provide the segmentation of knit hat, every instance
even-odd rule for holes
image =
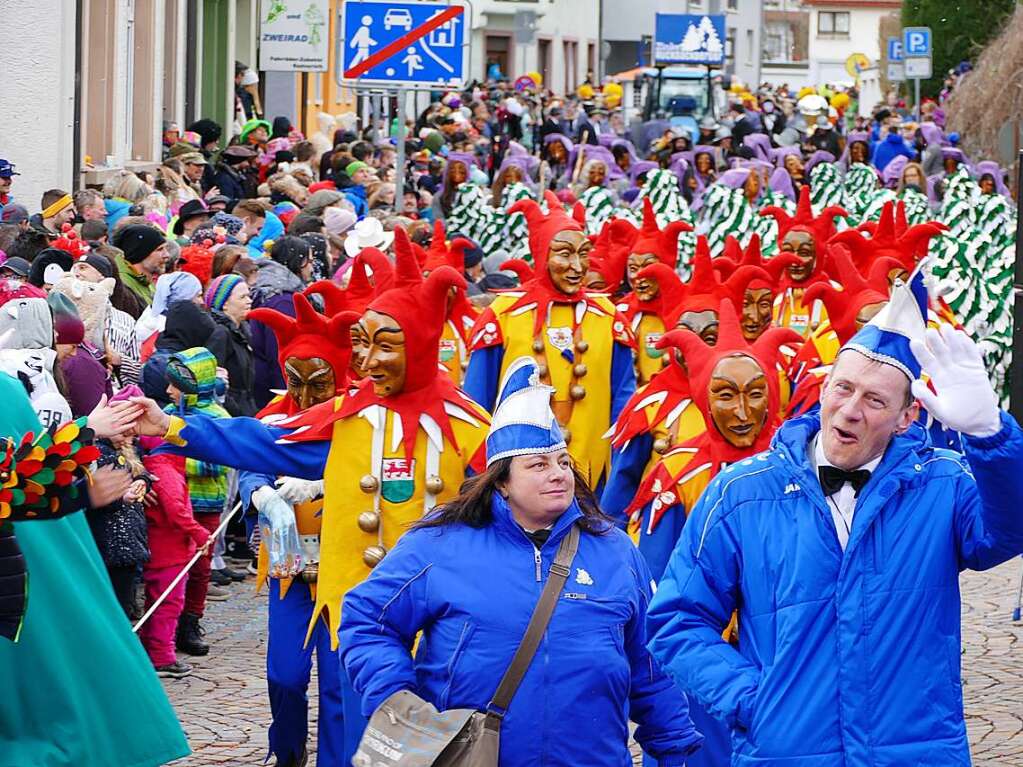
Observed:
[[[184,394],[179,404],[179,411],[183,413],[189,408],[203,406],[200,411],[215,416],[227,417],[227,412],[214,400],[217,389],[217,371],[218,362],[212,353],[204,347],[192,347],[170,355],[166,368],[167,381]]]
[[[446,293],[450,287],[466,287],[465,279],[449,266],[439,266],[424,280],[406,231],[400,227],[395,230],[395,286],[381,294],[370,303],[368,309],[394,317],[405,336],[407,365],[404,391],[414,391],[427,385],[438,376],[439,342],[446,318],[444,310]]]
[[[214,255],[212,248],[213,240],[207,239],[200,243],[189,245],[181,250],[178,263],[180,271],[194,276],[200,284],[200,288],[209,282],[212,276],[212,266]],[[171,275],[163,275],[158,279],[162,280]]]
[[[65,314],[60,314],[55,317],[54,322],[54,328],[56,336],[56,343],[62,345],[77,345],[83,342],[85,334],[85,326],[81,319],[75,315]]]
[[[498,393],[496,406],[486,441],[487,467],[500,459],[523,455],[546,454],[565,449],[566,443],[550,404],[554,388],[540,383],[540,377],[537,363],[530,357],[520,357],[512,362],[505,374]]]
[[[336,391],[344,391],[351,354],[350,328],[360,318],[357,313],[349,311],[341,312],[328,318],[316,312],[305,295],[296,293],[292,297],[296,316],[290,317],[281,312],[266,308],[254,309],[248,313],[247,319],[262,322],[272,330],[277,339],[279,364],[283,372],[286,359],[293,357],[301,359],[320,358],[326,360],[334,371]]]
[[[54,285],[62,277],[64,273],[70,271],[74,262],[72,258],[67,252],[53,248],[46,248],[38,253],[32,262],[28,280],[31,284],[41,288],[45,285]]]
[[[235,287],[245,282],[244,278],[235,274],[226,274],[213,279],[209,284],[204,295],[204,301],[207,307],[212,311],[221,311],[226,303]]]
[[[115,234],[112,244],[123,252],[125,260],[130,264],[138,264],[150,255],[158,248],[167,242],[163,234],[157,227],[144,224],[133,224],[125,227]]]
[[[372,170],[368,164],[362,161],[356,160],[347,165],[345,168],[345,174],[352,178],[356,172],[363,169]]]
[[[91,253],[78,259],[78,262],[87,264],[96,270],[105,278],[115,277],[115,270],[113,265],[107,257],[97,253]]]
[[[157,315],[165,315],[169,306],[178,301],[189,301],[202,293],[202,285],[200,279],[193,274],[185,271],[180,271],[162,275],[156,280],[152,309],[153,313]]]
[[[358,219],[356,214],[352,211],[334,206],[331,206],[324,209],[322,215],[326,231],[330,234],[336,236],[345,232],[355,225]]]

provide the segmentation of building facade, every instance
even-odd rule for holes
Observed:
[[[802,0],[809,13],[809,42],[808,49],[810,65],[809,78],[813,83],[838,82],[851,82],[855,78],[846,70],[846,63],[850,56],[857,54],[865,55],[870,67],[877,67],[881,59],[880,34],[882,19],[901,9],[902,0],[846,0],[840,3],[833,0]]]

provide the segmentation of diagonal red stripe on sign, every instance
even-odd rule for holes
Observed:
[[[352,68],[344,72],[344,78],[353,79],[358,77],[397,53],[401,50],[463,13],[463,6],[452,6],[429,20],[424,24],[392,42]]]

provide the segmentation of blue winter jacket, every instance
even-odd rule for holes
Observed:
[[[522,638],[561,539],[582,514],[575,504],[556,522],[549,539],[539,551],[512,518],[506,501],[495,495],[492,523],[479,529],[460,524],[407,532],[369,578],[346,594],[342,609],[340,638],[342,661],[363,702],[363,713],[368,715],[389,695],[408,688],[440,709],[459,708],[485,709]],[[610,528],[605,535],[582,532],[572,570],[543,640],[502,722],[500,767],[605,767],[625,767],[632,763],[627,747],[629,718],[639,725],[634,736],[661,765],[684,765],[684,757],[702,741],[689,720],[687,702],[646,651],[645,620],[651,579],[638,552],[624,533]],[[424,632],[414,659],[409,652],[418,631]]]
[[[897,133],[890,133],[884,139],[876,144],[873,154],[872,161],[879,172],[883,172],[885,168],[894,158],[901,155],[906,157],[910,161],[914,160],[916,154]]]
[[[964,438],[965,456],[931,446],[918,425],[893,440],[857,501],[849,543],[843,555],[820,484],[807,457],[807,445],[821,426],[815,414],[784,423],[766,452],[726,468],[710,484],[688,520],[650,608],[650,649],[677,683],[733,728],[733,765],[745,767],[897,767],[970,765],[960,677],[960,570],[990,568],[1023,551],[1023,430],[1004,413],[1000,432],[988,438]],[[722,642],[721,633],[734,609],[738,609],[739,649]]]
[[[341,190],[345,195],[347,199],[353,206],[358,220],[362,220],[369,213],[368,200],[365,187],[358,185],[355,185]]]

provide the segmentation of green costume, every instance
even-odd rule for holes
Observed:
[[[658,225],[662,229],[674,221],[684,221],[690,224],[694,224],[694,218],[687,202],[679,189],[678,177],[672,172],[664,169],[657,169],[649,172],[643,185],[633,204],[636,212],[642,211],[643,199],[649,197]],[[690,265],[696,248],[696,235],[692,232],[681,232],[678,238],[678,250],[677,271],[684,280],[689,278],[691,270]],[[642,225],[641,216],[636,225]]]
[[[28,606],[18,643],[0,640],[0,675],[6,693],[0,697],[0,766],[44,767],[99,765],[138,767],[161,765],[190,753],[180,726],[146,654],[117,603],[84,516],[75,514],[61,519],[12,523],[28,568]],[[0,375],[0,435],[17,438],[29,430],[37,434],[42,430],[21,385],[7,375]]]

